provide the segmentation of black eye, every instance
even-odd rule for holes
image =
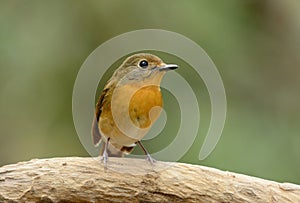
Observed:
[[[139,66],[143,68],[147,68],[148,66],[148,62],[146,60],[142,60],[141,62],[140,60]]]

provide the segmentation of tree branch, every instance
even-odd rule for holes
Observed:
[[[110,158],[108,164],[108,169],[105,171],[99,159],[87,158],[68,157],[68,158],[37,159],[25,162],[4,166],[0,168],[0,202],[265,202],[300,202],[300,186],[289,183],[279,183],[235,173],[222,171],[208,167],[192,165],[180,163],[156,162],[153,168],[146,160],[127,158]]]

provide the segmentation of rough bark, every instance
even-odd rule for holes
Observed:
[[[265,202],[300,202],[300,186],[289,183],[280,183],[230,172],[226,172],[208,167],[179,163],[156,162],[153,168],[146,160],[127,158],[110,158],[107,171],[100,162],[98,158],[85,158],[70,157],[66,158],[37,159],[25,162],[4,166],[0,168],[0,202]]]

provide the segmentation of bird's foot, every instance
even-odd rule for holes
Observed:
[[[147,156],[146,159],[148,162],[149,160],[149,163],[153,166],[156,161],[156,160],[151,157],[150,154],[145,155]]]
[[[103,155],[101,159],[101,162],[103,162],[105,171],[107,168],[108,157],[108,153],[105,151],[104,150]]]

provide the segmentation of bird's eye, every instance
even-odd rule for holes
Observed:
[[[146,60],[142,60],[141,62],[140,60],[139,66],[142,68],[147,68],[148,66],[148,62]]]

